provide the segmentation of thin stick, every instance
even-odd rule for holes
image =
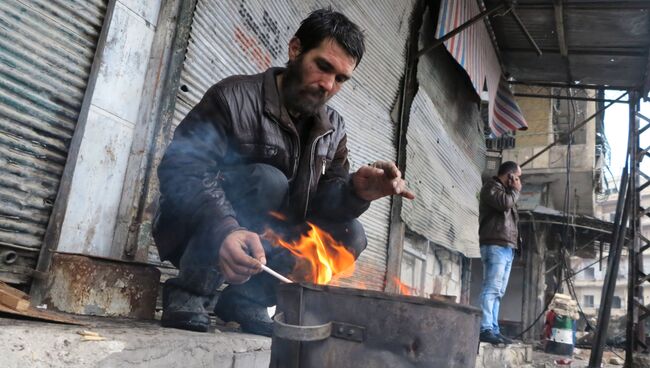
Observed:
[[[293,281],[287,278],[273,270],[268,267],[264,265],[261,265],[263,271],[264,271],[270,274],[280,280],[286,283],[293,283]]]

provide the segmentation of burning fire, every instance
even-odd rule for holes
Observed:
[[[302,235],[299,240],[292,242],[288,242],[282,239],[272,231],[267,231],[263,237],[277,245],[281,246],[287,249],[297,257],[297,263],[294,272],[304,274],[298,277],[314,283],[323,285],[328,284],[335,278],[347,277],[352,275],[354,271],[354,265],[355,259],[353,254],[346,249],[344,245],[336,241],[331,235],[315,225],[308,222],[310,228],[306,235]]]
[[[399,293],[403,295],[412,295],[412,293],[410,287],[402,282],[401,281],[401,280],[396,277],[394,277],[393,280],[395,283],[399,288]]]

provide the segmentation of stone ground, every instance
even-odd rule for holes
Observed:
[[[215,330],[208,333],[202,333],[162,328],[157,321],[141,321],[75,317],[89,323],[86,327],[4,318],[0,318],[0,367],[5,368],[63,368],[90,367],[113,368],[145,367],[149,368],[178,367],[244,368],[267,368],[269,363],[271,340],[268,338],[234,332],[222,332]],[[106,339],[102,341],[86,341],[80,333],[85,330],[95,333]]]
[[[549,354],[545,353],[542,349],[541,344],[536,344],[536,346],[519,343],[511,345],[505,348],[495,347],[489,344],[482,343],[477,360],[476,368],[548,368],[555,367],[578,368],[587,368],[591,350],[575,348],[574,353],[571,357]],[[623,350],[607,348],[603,355],[603,368],[607,368],[622,367],[625,354]],[[633,367],[641,368],[650,366],[642,364],[638,364]]]
[[[159,327],[159,321],[137,321],[122,319],[75,316],[87,326],[75,326],[11,318],[0,318],[0,368],[75,368],[79,367],[122,368],[140,367],[155,368],[182,367],[239,368],[265,368],[269,365],[271,342],[269,338],[240,333],[227,326],[218,325],[224,332],[214,329],[208,333],[198,333]],[[569,364],[557,364],[566,357],[546,354],[530,345],[520,343],[504,347],[495,347],[489,344],[481,344],[475,368],[539,368],[562,367],[580,368],[587,367],[590,350],[577,348]],[[617,364],[609,364],[619,355],[624,358],[623,350],[605,350],[603,368],[623,367]],[[89,341],[82,335],[83,331],[89,331],[104,339],[100,341]],[[648,363],[633,365],[639,368],[650,367]],[[641,357],[650,362],[650,356]]]

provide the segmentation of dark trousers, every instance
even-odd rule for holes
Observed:
[[[251,231],[261,234],[268,228],[281,235],[284,239],[291,240],[298,239],[301,234],[308,230],[306,223],[291,224],[280,220],[270,215],[271,211],[281,212],[287,205],[289,186],[286,176],[273,166],[262,164],[251,164],[221,172],[223,179],[222,184],[227,196],[235,211],[240,225]],[[199,226],[189,238],[181,255],[170,260],[180,270],[178,278],[169,280],[171,284],[197,294],[208,296],[213,295],[223,281],[217,267],[219,246],[212,241],[211,228]],[[346,246],[357,258],[367,245],[366,235],[362,225],[357,219],[345,222],[335,222],[313,217],[308,215],[306,221],[313,223],[332,235],[334,239]],[[227,292],[237,294],[243,298],[264,306],[275,305],[275,287],[280,281],[263,272],[254,276],[244,284],[228,286]],[[272,247],[268,241],[262,240],[267,259],[267,266],[285,275],[292,271],[295,264],[295,258],[289,251],[281,247]]]

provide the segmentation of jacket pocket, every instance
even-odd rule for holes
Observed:
[[[241,156],[245,158],[256,159],[268,159],[273,158],[277,155],[279,151],[279,147],[277,146],[265,144],[247,143],[240,143],[239,146],[239,152]]]

